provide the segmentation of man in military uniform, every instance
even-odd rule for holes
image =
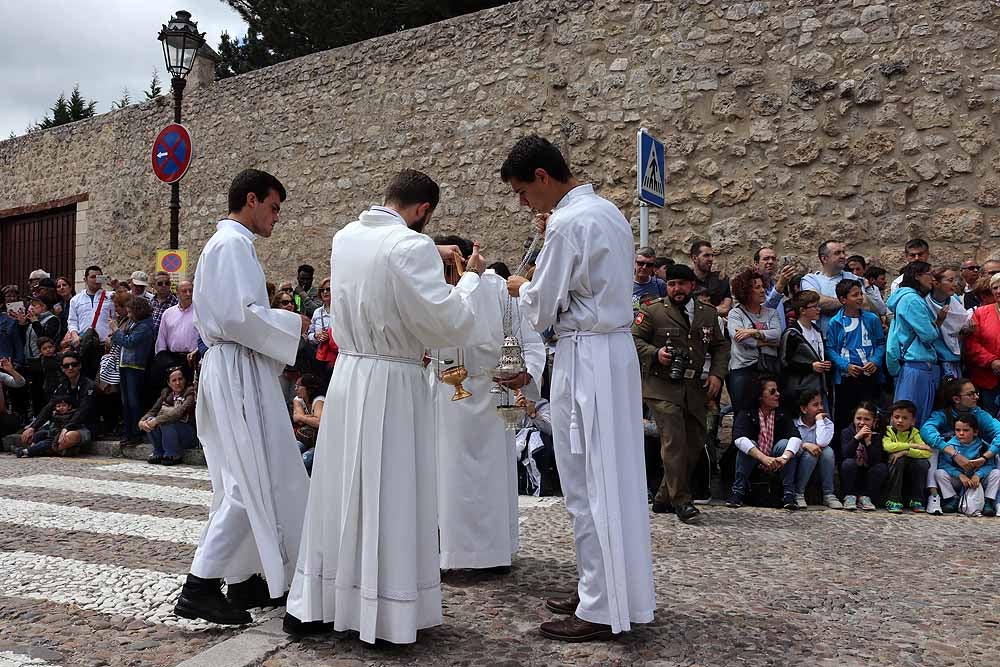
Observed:
[[[653,512],[666,513],[672,505],[679,519],[686,523],[696,519],[700,513],[691,501],[690,478],[705,440],[707,401],[719,395],[729,362],[729,347],[719,327],[717,309],[691,298],[696,281],[694,271],[686,265],[672,265],[666,269],[667,297],[641,305],[632,326],[632,332],[642,368],[643,380],[643,397],[651,411],[660,433],[664,476],[653,503]],[[706,358],[710,358],[707,379],[702,380]]]

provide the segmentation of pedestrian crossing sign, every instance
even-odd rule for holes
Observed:
[[[650,135],[644,127],[637,132],[637,178],[638,196],[640,200],[648,204],[661,208],[665,206],[665,152],[664,143]]]

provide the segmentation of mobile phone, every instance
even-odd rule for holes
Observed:
[[[16,312],[20,314],[25,314],[25,305],[23,301],[16,301],[7,304],[7,308],[8,312]]]
[[[781,257],[781,266],[785,266],[789,265],[793,263],[793,259],[789,256],[786,255]]]
[[[108,276],[104,275],[97,275],[96,278],[95,278],[98,284],[102,284],[108,282]]]

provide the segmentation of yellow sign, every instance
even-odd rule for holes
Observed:
[[[186,274],[188,262],[188,254],[187,250],[158,250],[156,253],[156,271],[164,271],[171,274]]]

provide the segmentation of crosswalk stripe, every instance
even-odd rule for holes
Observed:
[[[85,610],[91,610],[106,614],[127,616],[151,622],[196,629],[208,628],[209,624],[199,621],[190,621],[173,616],[172,608],[186,575],[169,574],[138,568],[127,568],[105,563],[98,564],[22,551],[0,551],[0,559],[4,564],[4,576],[0,578],[0,596],[45,601],[62,604],[74,604]]]
[[[97,470],[143,476],[164,477],[173,477],[206,481],[210,481],[210,476],[206,468],[179,466],[163,466],[133,462],[126,462],[117,464],[100,466]]]
[[[46,474],[40,474],[4,479],[0,479],[0,486],[29,487],[129,497],[191,505],[211,506],[212,492],[208,491],[152,484]]]
[[[176,543],[197,545],[205,522],[189,519],[154,517],[155,516],[96,511],[85,508],[7,498],[0,501],[0,522],[31,527],[103,534],[125,535]]]
[[[28,655],[21,654],[10,651],[0,651],[0,667],[60,667],[59,665],[55,665],[40,658],[33,658]]]

